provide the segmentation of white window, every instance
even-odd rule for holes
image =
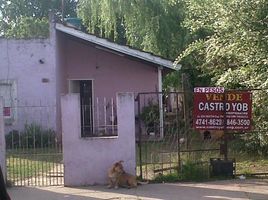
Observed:
[[[14,123],[17,117],[17,91],[16,82],[13,80],[0,80],[0,97],[4,98],[3,99],[4,114],[5,124],[10,125]]]
[[[93,98],[93,80],[69,80],[69,93],[76,93],[80,95],[80,104],[81,126],[81,137],[99,137],[106,136],[104,137],[114,136],[118,136],[117,131],[117,126],[116,107],[115,102],[113,98],[109,99],[105,98],[105,97],[101,99],[97,97]]]

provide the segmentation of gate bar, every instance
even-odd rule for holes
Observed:
[[[139,160],[140,164],[139,162],[140,167],[139,165],[140,169],[140,176],[141,180],[143,178],[142,169],[142,148],[141,150],[142,146],[141,147],[142,140],[141,142],[142,138],[141,136],[142,134],[141,121],[140,117],[141,113],[140,108],[140,95],[139,93],[137,97],[138,103],[138,114],[139,118],[138,116],[139,130],[139,143],[138,141],[139,149]]]

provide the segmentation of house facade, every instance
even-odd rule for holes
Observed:
[[[117,92],[132,92],[136,94],[140,92],[157,92],[162,91],[162,76],[163,72],[167,72],[173,70],[172,62],[150,54],[148,53],[132,49],[126,46],[119,45],[102,38],[99,38],[93,35],[86,34],[78,30],[60,24],[56,24],[56,31],[58,59],[58,94],[75,93],[80,93],[82,115],[88,123],[86,132],[100,132],[93,127],[98,127],[101,131],[104,127],[116,125],[116,116],[113,114],[115,110],[115,97]]]
[[[162,91],[162,77],[164,73],[174,70],[172,62],[149,53],[133,49],[127,46],[119,45],[102,38],[87,34],[73,28],[59,24],[50,24],[50,37],[47,39],[23,40],[18,40],[0,39],[0,71],[0,96],[4,96],[4,111],[6,126],[6,130],[23,129],[25,124],[36,123],[55,129],[60,135],[61,131],[61,120],[60,99],[61,95],[69,93],[79,93],[85,111],[84,121],[90,121],[88,131],[92,132],[94,126],[111,125],[116,124],[116,117],[114,115],[116,107],[115,100],[116,93],[121,92],[155,92]]]
[[[13,130],[23,130],[26,124],[36,124],[47,129],[52,129],[56,131],[63,144],[64,175],[65,185],[70,185],[106,184],[106,169],[117,160],[124,160],[125,169],[132,174],[136,174],[135,125],[135,116],[137,112],[135,105],[135,98],[138,93],[155,92],[157,105],[162,106],[162,96],[158,92],[162,92],[162,81],[163,75],[174,70],[172,62],[157,56],[125,46],[116,44],[107,40],[61,24],[53,23],[50,27],[50,35],[49,39],[25,40],[14,40],[0,39],[0,46],[0,95],[3,99],[3,109],[5,124],[5,135]],[[163,109],[159,107],[160,123],[163,122],[161,115]],[[33,136],[35,142],[36,130],[33,126]],[[19,140],[17,144],[12,142],[11,146],[21,145]]]

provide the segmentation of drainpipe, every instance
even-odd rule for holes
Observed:
[[[162,90],[162,73],[163,67],[159,66],[161,67],[158,67],[158,84],[159,100],[159,111],[160,133],[160,139],[163,139],[164,138],[164,134],[163,119],[163,105]]]
[[[0,164],[1,166],[4,179],[6,180],[6,148],[5,141],[4,124],[3,107],[3,99],[4,98],[0,97]]]

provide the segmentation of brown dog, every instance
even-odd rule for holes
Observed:
[[[108,175],[109,181],[108,188],[113,188],[117,189],[120,185],[120,187],[132,188],[137,187],[138,183],[136,179],[136,176],[130,174],[124,171],[123,164],[122,166],[123,161],[119,161],[115,163],[114,163],[112,167],[108,170]]]
[[[118,178],[118,184],[120,187],[133,188],[137,187],[138,183],[136,177],[136,176],[130,174],[125,172],[124,170],[123,173],[120,174]]]
[[[119,185],[119,178],[120,176],[124,171],[122,163],[124,161],[120,160],[122,161],[119,161],[113,164],[111,168],[108,171],[108,179],[109,185],[108,183],[108,188],[113,188],[117,189]]]

